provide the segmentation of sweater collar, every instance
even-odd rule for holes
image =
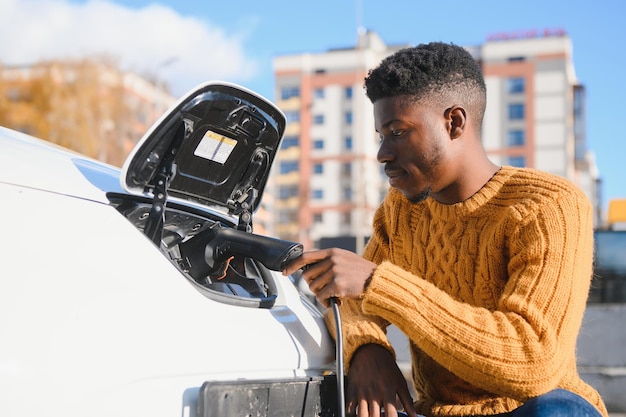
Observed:
[[[489,202],[492,198],[498,194],[516,168],[505,166],[498,170],[486,184],[474,194],[466,200],[453,204],[443,204],[430,197],[425,201],[428,205],[429,209],[434,216],[446,219],[450,219],[457,218],[469,215],[475,212]]]

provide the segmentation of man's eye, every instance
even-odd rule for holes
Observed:
[[[397,137],[402,136],[405,132],[405,130],[392,130],[387,134],[379,134],[379,143],[381,143],[386,139],[384,138]]]

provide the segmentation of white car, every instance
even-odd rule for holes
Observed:
[[[284,114],[270,102],[250,91],[229,83],[213,82],[201,85],[185,96],[146,133],[120,170],[15,131],[0,128],[0,217],[3,221],[0,270],[0,416],[90,416],[312,416],[333,414],[334,347],[319,311],[278,269],[302,251],[301,245],[252,234],[252,215],[257,207],[285,127]]]

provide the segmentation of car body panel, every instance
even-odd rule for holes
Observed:
[[[119,169],[115,168],[39,139],[0,126],[0,135],[2,139],[0,157],[0,182],[19,185],[36,189],[108,203],[105,191],[119,192],[123,191],[118,181]],[[77,175],[82,170],[91,172],[91,180],[84,175]]]
[[[0,275],[0,416],[139,416],[194,416],[199,389],[205,381],[282,380],[311,375],[322,375],[333,370],[333,344],[318,310],[281,272],[270,273],[278,295],[271,309],[244,307],[210,298],[154,244],[112,204],[111,195],[125,195],[120,183],[120,170],[23,134],[0,128],[0,215],[4,223]],[[190,210],[199,208],[189,203]]]

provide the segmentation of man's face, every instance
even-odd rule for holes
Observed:
[[[374,104],[375,126],[381,140],[377,158],[380,163],[384,164],[385,172],[389,179],[389,184],[402,192],[406,198],[413,202],[419,202],[446,186],[446,177],[451,174],[445,168],[450,165],[448,154],[448,148],[451,141],[447,129],[443,110],[437,110],[420,102],[411,102],[405,97],[391,97],[377,100]]]

